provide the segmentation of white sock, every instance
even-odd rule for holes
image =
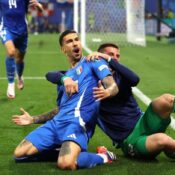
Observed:
[[[104,163],[107,163],[108,162],[108,158],[106,154],[103,154],[99,153],[98,155],[103,158]]]

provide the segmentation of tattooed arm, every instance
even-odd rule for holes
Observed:
[[[97,101],[105,99],[109,97],[115,96],[118,92],[119,90],[117,85],[114,80],[112,76],[108,76],[106,77],[101,81],[99,81],[98,86],[99,87],[95,87],[93,90],[94,96],[97,100]]]
[[[46,113],[39,115],[33,117],[33,123],[36,124],[41,124],[46,122],[47,121],[52,119],[59,111],[58,107]]]
[[[46,113],[40,115],[34,116],[32,116],[22,108],[20,109],[22,113],[22,115],[16,115],[12,116],[12,120],[15,124],[23,126],[33,124],[40,124],[44,123],[49,120],[50,120],[57,114],[59,110],[58,107]]]

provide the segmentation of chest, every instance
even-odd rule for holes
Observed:
[[[87,64],[85,65],[86,64],[82,64],[78,66],[73,69],[72,69],[65,74],[70,77],[75,81],[77,81],[77,83],[82,84],[86,79],[86,81],[93,76],[92,73],[91,69],[90,68]]]

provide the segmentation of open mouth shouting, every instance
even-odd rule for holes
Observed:
[[[77,47],[73,49],[73,54],[74,52],[75,57],[77,57],[81,56],[81,52],[80,48]]]

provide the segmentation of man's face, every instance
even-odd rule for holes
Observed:
[[[75,59],[73,60],[77,60],[81,59],[82,55],[82,46],[78,35],[76,34],[78,33],[71,33],[67,35],[63,38],[63,43],[62,48],[63,52],[70,58]]]
[[[105,48],[104,47],[103,53],[107,54],[108,55],[112,58],[116,60],[117,61],[121,60],[120,59],[120,50],[114,47],[110,46]]]

